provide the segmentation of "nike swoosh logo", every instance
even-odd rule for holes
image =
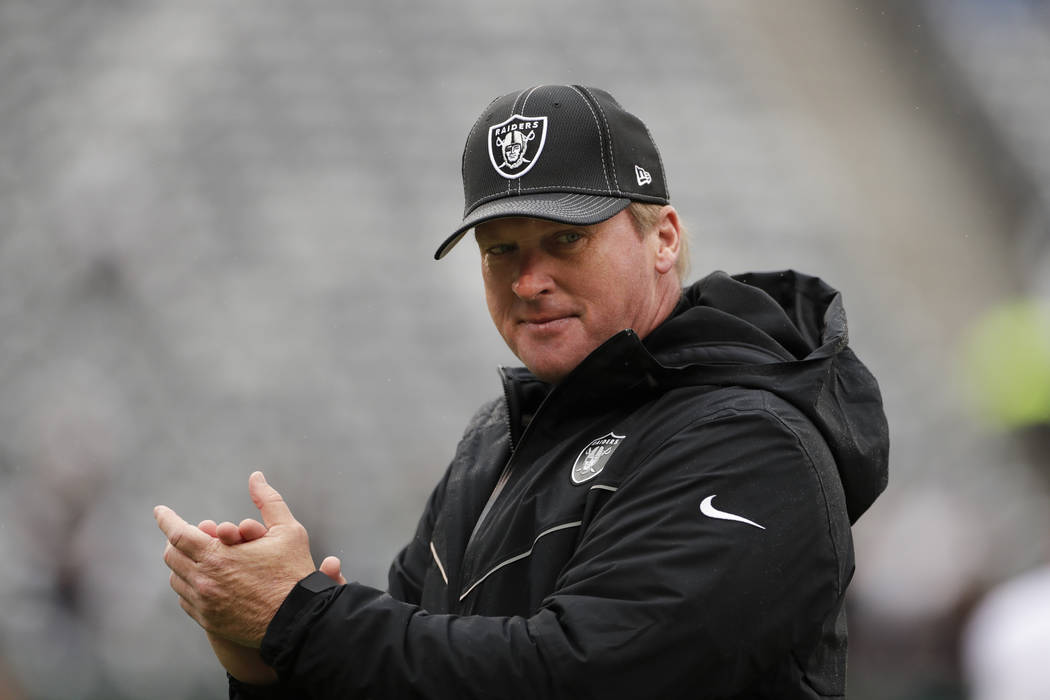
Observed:
[[[710,518],[726,520],[744,523],[761,529],[765,529],[765,527],[756,523],[753,521],[738,515],[722,511],[714,507],[712,503],[716,495],[712,495],[705,498],[700,505],[700,509],[701,513]]]

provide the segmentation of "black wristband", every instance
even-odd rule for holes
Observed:
[[[319,593],[339,585],[332,579],[321,571],[316,571],[299,581],[297,585],[312,593]]]

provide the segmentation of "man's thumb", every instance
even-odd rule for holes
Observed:
[[[264,523],[267,528],[277,525],[295,522],[293,515],[281,495],[267,483],[262,471],[257,471],[252,473],[249,479],[249,494],[254,504],[260,512]]]
[[[321,563],[319,570],[340,585],[348,583],[341,571],[341,562],[336,556],[328,556]]]

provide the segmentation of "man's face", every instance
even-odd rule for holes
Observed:
[[[562,379],[593,350],[621,329],[632,328],[643,338],[667,315],[669,288],[657,266],[658,235],[651,233],[641,240],[626,209],[605,222],[591,226],[576,226],[528,218],[499,219],[478,225],[475,233],[481,252],[482,270],[488,307],[495,325],[511,350],[540,379],[554,384]],[[672,304],[677,299],[678,285],[675,279]]]

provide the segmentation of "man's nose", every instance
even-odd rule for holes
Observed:
[[[551,291],[553,287],[553,280],[550,274],[549,264],[542,252],[532,251],[522,255],[516,276],[511,286],[515,295],[524,300],[530,300]]]

